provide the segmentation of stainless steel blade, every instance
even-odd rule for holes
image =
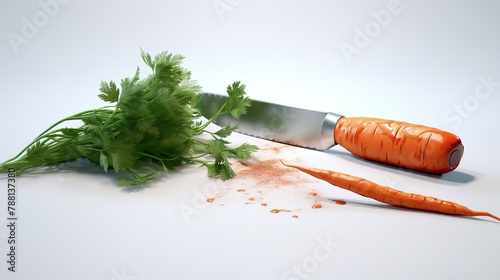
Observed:
[[[237,132],[278,142],[309,148],[321,150],[328,149],[335,145],[334,136],[334,130],[338,119],[343,116],[332,113],[320,112],[292,107],[271,103],[256,100],[252,100],[251,106],[248,108],[248,112],[239,119],[233,118],[229,113],[218,117],[213,122],[220,126],[233,125],[238,125]],[[208,119],[212,118],[221,108],[228,97],[224,95],[209,93],[202,93],[201,104],[201,114]]]

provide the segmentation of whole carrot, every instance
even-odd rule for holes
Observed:
[[[282,162],[285,166],[292,167],[319,179],[326,181],[331,184],[369,198],[375,199],[380,202],[400,207],[454,215],[471,216],[487,216],[500,221],[500,217],[494,215],[490,213],[481,211],[475,211],[456,203],[428,196],[404,192],[385,186],[383,186],[368,180],[347,174],[328,170],[309,168],[293,165],[286,164]]]

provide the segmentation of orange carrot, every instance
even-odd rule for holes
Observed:
[[[293,165],[289,165],[281,162],[286,166],[294,168],[322,180],[326,181],[331,184],[358,194],[390,205],[412,209],[455,215],[470,216],[487,216],[500,221],[500,217],[487,212],[477,211],[472,210],[462,205],[453,202],[440,199],[429,196],[425,196],[417,194],[409,193],[398,190],[385,186],[380,185],[368,180],[347,174],[321,169],[309,168]]]
[[[460,138],[454,134],[431,127],[403,122],[383,119],[359,117],[343,117],[338,120],[334,133],[334,141],[355,155],[361,158],[425,172],[439,174],[445,173],[455,169],[459,164],[464,151],[463,145]]]

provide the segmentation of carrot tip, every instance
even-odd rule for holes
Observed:
[[[296,167],[293,165],[285,163],[282,159],[281,159],[278,160],[284,165],[288,167]]]
[[[500,217],[492,214],[490,213],[488,213],[488,217],[489,215],[490,217],[499,221],[500,221]]]

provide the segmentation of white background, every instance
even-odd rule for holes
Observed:
[[[498,145],[500,90],[500,22],[498,1],[288,1],[200,0],[178,1],[99,1],[63,0],[18,1],[8,0],[0,2],[0,72],[0,161],[10,158],[53,122],[71,114],[102,106],[97,94],[100,80],[118,80],[133,74],[137,65],[143,67],[139,54],[140,47],[153,54],[165,50],[185,55],[184,63],[205,91],[223,93],[228,84],[241,79],[252,98],[353,116],[372,116],[425,124],[453,132],[462,137],[466,154],[457,170],[439,177],[430,176],[366,162],[350,156],[339,146],[325,153],[289,147],[278,156],[265,150],[256,154],[260,160],[276,157],[300,161],[304,165],[336,170],[367,178],[385,185],[459,202],[473,209],[488,211],[500,215],[500,190],[497,160],[500,156]],[[466,218],[409,211],[387,207],[317,181],[281,187],[264,199],[286,208],[303,207],[295,220],[288,213],[270,214],[269,208],[244,204],[244,198],[233,191],[239,186],[250,190],[256,186],[252,181],[219,182],[207,179],[205,170],[191,165],[159,180],[141,192],[127,192],[114,185],[113,177],[84,162],[52,173],[23,175],[18,180],[17,273],[7,272],[7,226],[0,226],[0,279],[7,279],[345,279],[499,279],[500,223],[487,218]],[[225,205],[213,204],[193,205],[200,193],[213,188],[233,190],[221,198]],[[305,194],[312,189],[317,190],[324,209],[307,209],[313,199]],[[7,224],[5,186],[0,194],[0,224]],[[271,143],[235,134],[233,142],[250,142],[271,148]],[[186,218],[180,209],[185,206],[199,206],[196,214]],[[335,205],[334,199],[347,200],[346,206]],[[0,175],[1,184],[7,185],[5,175]]]

